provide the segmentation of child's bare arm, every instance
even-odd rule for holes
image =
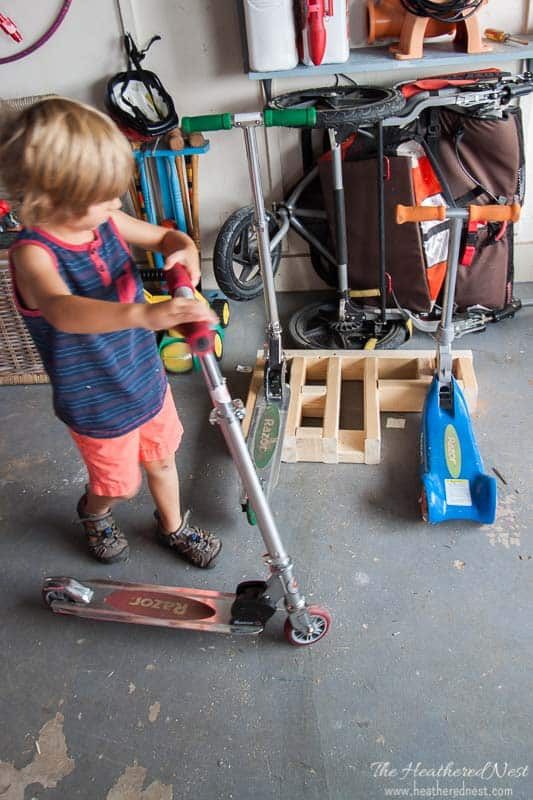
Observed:
[[[186,267],[194,287],[198,284],[200,277],[200,271],[198,251],[192,239],[186,234],[178,230],[167,228],[136,219],[121,211],[117,211],[111,215],[122,237],[129,243],[140,247],[146,250],[153,250],[162,253],[165,257],[164,269],[168,269],[176,263],[181,263]]]
[[[54,327],[67,333],[106,333],[129,328],[143,328],[151,330],[160,330],[175,327],[187,322],[204,321],[214,324],[217,320],[216,316],[206,305],[195,300],[179,298],[156,304],[107,302],[72,295],[57,271],[50,255],[41,248],[33,245],[27,245],[19,248],[14,254],[15,271],[18,291],[26,307],[39,310]]]

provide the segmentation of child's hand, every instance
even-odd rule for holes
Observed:
[[[198,251],[194,245],[179,249],[170,253],[166,256],[163,268],[165,270],[171,269],[177,263],[183,264],[187,271],[193,285],[196,286],[200,280],[200,268]]]
[[[202,302],[194,299],[177,297],[170,300],[153,304],[147,304],[143,306],[146,315],[144,328],[156,331],[174,328],[179,328],[180,324],[192,322],[206,322],[211,326],[218,324],[218,318],[212,309]]]

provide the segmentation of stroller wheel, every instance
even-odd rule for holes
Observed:
[[[383,325],[377,324],[375,320],[364,320],[360,324],[348,326],[345,330],[338,322],[338,303],[332,302],[319,302],[308,305],[294,314],[289,323],[289,329],[293,340],[296,346],[311,349],[364,349],[368,342],[372,341],[375,349],[393,349],[402,345],[409,337],[409,332],[404,322],[396,320],[389,320]]]
[[[260,270],[257,239],[253,224],[253,207],[244,207],[230,215],[221,228],[216,241],[213,256],[213,265],[215,277],[221,290],[228,298],[239,301],[251,300],[261,294],[263,286]],[[275,275],[278,270],[281,258],[281,242],[271,251],[272,266]],[[279,230],[276,220],[272,215],[267,213],[270,239]]]

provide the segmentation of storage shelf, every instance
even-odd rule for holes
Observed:
[[[340,64],[325,64],[318,66],[299,65],[293,69],[267,72],[248,71],[248,77],[253,80],[271,80],[277,78],[309,77],[340,73],[387,72],[398,72],[420,68],[425,72],[437,67],[445,67],[454,72],[456,67],[466,63],[473,69],[507,61],[529,60],[533,58],[533,35],[518,35],[528,41],[528,45],[507,45],[491,42],[492,51],[475,54],[456,51],[452,42],[424,42],[424,57],[420,59],[398,60],[389,51],[386,45],[356,48],[352,49],[348,61]]]

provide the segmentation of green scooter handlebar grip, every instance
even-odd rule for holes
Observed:
[[[221,130],[228,130],[232,128],[232,119],[233,115],[229,113],[217,114],[189,117],[183,117],[181,121],[181,129],[184,134],[188,134],[196,132],[201,132]]]
[[[315,107],[305,109],[284,109],[278,110],[268,109],[264,111],[263,116],[265,127],[272,127],[276,126],[283,127],[312,127],[316,126],[317,115]]]

